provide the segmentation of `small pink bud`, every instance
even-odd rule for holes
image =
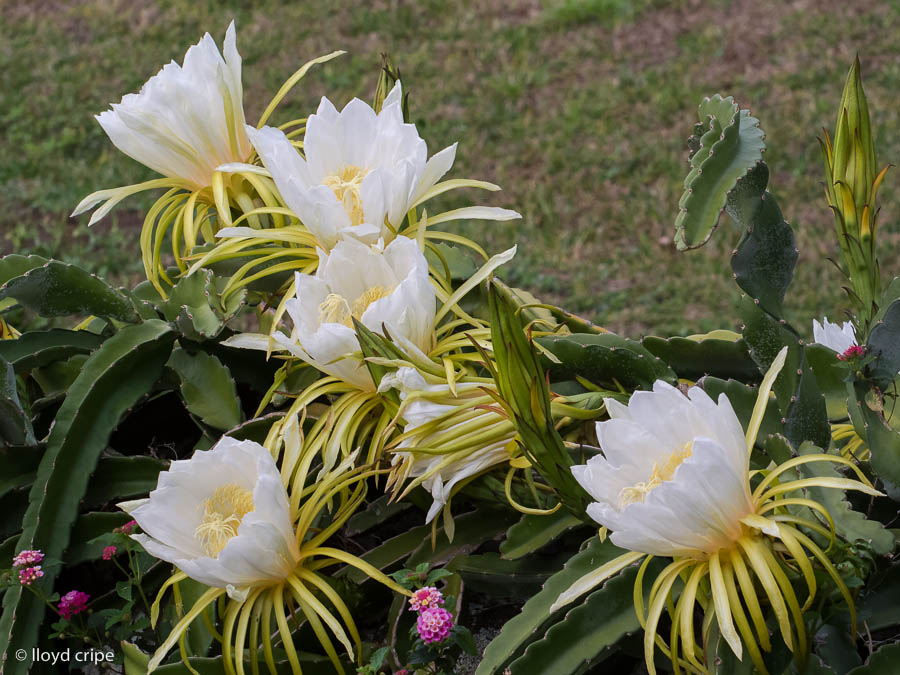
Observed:
[[[30,586],[32,582],[44,575],[40,565],[29,567],[19,570],[18,577],[21,584],[26,586]]]
[[[843,352],[844,353],[838,355],[837,358],[842,361],[846,361],[859,358],[863,356],[865,352],[864,347],[857,345],[853,345]]]
[[[113,530],[113,532],[118,533],[122,533],[128,535],[132,533],[137,526],[137,522],[135,520],[131,520],[120,527]]]
[[[102,555],[102,560],[111,560],[114,556],[117,550],[115,546],[111,545],[104,548]]]

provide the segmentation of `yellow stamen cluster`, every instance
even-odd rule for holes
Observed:
[[[658,462],[654,463],[650,478],[645,482],[640,482],[630,487],[623,488],[619,494],[619,504],[620,508],[636,502],[643,502],[651,491],[663,483],[672,480],[676,470],[684,461],[692,455],[692,442],[688,442],[679,449],[673,451],[662,465]]]
[[[195,535],[210,557],[217,557],[230,539],[235,536],[244,516],[255,508],[251,491],[235,483],[231,483],[217,488],[211,497],[203,502],[204,515],[202,520],[195,530]]]
[[[323,179],[323,184],[332,189],[336,197],[343,205],[353,226],[361,225],[364,221],[364,214],[361,196],[361,185],[364,177],[368,174],[370,170],[355,166],[344,166],[335,173]]]
[[[319,323],[339,323],[352,328],[352,318],[360,319],[369,306],[378,300],[388,296],[395,289],[377,285],[369,288],[353,302],[352,306],[344,297],[333,293],[329,294],[319,306]]]

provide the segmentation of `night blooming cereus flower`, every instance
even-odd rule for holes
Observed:
[[[211,605],[221,607],[223,656],[227,672],[241,672],[247,643],[253,663],[261,640],[270,673],[277,673],[272,657],[273,622],[293,673],[302,671],[288,622],[289,610],[303,615],[339,673],[345,673],[325,625],[352,657],[362,644],[346,604],[319,571],[340,564],[351,565],[403,595],[410,593],[365,561],[325,544],[357,509],[365,494],[365,481],[373,471],[355,466],[357,453],[353,453],[331,471],[321,473],[315,481],[307,481],[316,452],[307,452],[297,415],[284,422],[281,433],[265,446],[224,436],[211,450],[195,452],[191,459],[174,461],[168,470],[160,474],[158,486],[147,499],[119,504],[136,519],[143,533],[130,535],[152,555],[175,565],[177,571],[163,584],[151,609],[151,624],[156,626],[164,593],[188,577],[210,586],[183,615],[149,661],[148,672],[154,671],[174,645],[184,639],[186,629]],[[246,631],[252,614],[265,629]],[[276,462],[283,450],[280,470]]]
[[[720,633],[740,659],[744,642],[757,670],[767,673],[759,649],[770,651],[771,643],[751,573],[756,577],[774,611],[783,641],[802,661],[807,653],[803,611],[809,608],[816,592],[816,579],[807,551],[818,561],[847,601],[855,625],[855,613],[849,591],[827,556],[813,540],[789,522],[773,517],[775,508],[799,501],[783,495],[813,485],[878,494],[852,462],[835,455],[805,454],[763,471],[764,477],[751,491],[749,460],[775,377],[783,366],[788,349],[784,347],[766,374],[746,434],[724,393],[716,403],[699,387],[692,387],[687,395],[659,380],[651,392],[635,391],[626,407],[612,399],[605,400],[611,420],[597,423],[597,435],[604,454],[571,469],[576,479],[596,501],[588,507],[588,515],[612,532],[611,542],[630,551],[593,570],[560,595],[551,611],[562,607],[627,566],[645,557],[635,583],[636,612],[645,630],[645,661],[650,674],[654,674],[654,644],[659,644],[666,655],[687,672],[708,672],[698,656],[703,649],[695,644],[694,608],[703,579],[708,578],[711,600]],[[785,472],[807,462],[828,461],[850,466],[861,479],[819,478],[783,481]],[[643,576],[653,555],[675,559],[656,577],[646,613],[643,604]],[[785,562],[799,570],[809,590],[802,609],[784,568]],[[814,524],[810,526],[834,540],[833,522],[822,504],[802,498],[802,504],[824,516],[831,529]],[[668,604],[672,617],[672,645],[655,634],[662,613]],[[679,577],[685,581],[680,597],[672,598],[672,588]]]
[[[290,574],[299,558],[287,497],[279,472],[269,451],[257,443],[224,437],[210,451],[197,451],[191,459],[172,462],[168,470],[160,473],[158,485],[148,498],[120,504],[137,522],[144,533],[131,535],[153,556],[172,563],[188,576],[209,586],[226,589],[229,597],[244,599],[251,587],[282,581]]]
[[[77,590],[73,590],[63,595],[58,604],[58,611],[63,618],[68,620],[73,616],[81,613],[86,610],[88,602],[91,596],[88,594]]]
[[[93,224],[105,216],[122,199],[144,190],[162,188],[169,190],[148,213],[145,219],[141,239],[144,265],[148,278],[165,298],[160,280],[170,281],[160,261],[160,248],[164,233],[171,228],[174,259],[183,273],[186,267],[183,259],[195,245],[199,234],[210,241],[215,231],[232,223],[231,211],[233,207],[245,212],[255,210],[254,197],[270,206],[277,206],[270,188],[256,176],[248,177],[221,170],[221,166],[242,165],[251,160],[254,150],[247,133],[243,106],[242,60],[237,50],[235,26],[233,20],[227,29],[221,53],[209,33],[186,51],[182,66],[172,61],[144,84],[139,93],[125,95],[119,103],[97,116],[97,120],[117,148],[130,157],[159,173],[164,177],[133,185],[97,191],[84,198],[73,211],[73,217],[105,203],[92,214],[89,224]],[[263,123],[287,92],[313,64],[326,61],[343,52],[336,52],[307,63],[289,80],[268,106],[259,124]]]
[[[444,507],[448,505],[455,488],[462,482],[508,460],[516,431],[508,418],[491,409],[485,409],[494,399],[483,390],[491,385],[472,382],[456,382],[452,393],[446,381],[430,385],[415,368],[403,367],[383,378],[378,391],[399,390],[402,402],[400,414],[406,423],[403,433],[396,437],[390,448],[393,468],[387,486],[395,485],[394,495],[402,497],[420,484],[431,493],[433,501],[426,515],[426,523],[431,522]]]
[[[322,371],[364,390],[374,391],[375,386],[365,365],[359,359],[347,357],[361,350],[353,324],[355,318],[372,332],[384,335],[386,330],[398,347],[422,358],[432,348],[437,296],[429,278],[427,260],[414,240],[400,236],[381,249],[352,239],[340,241],[330,253],[319,250],[320,262],[315,275],[297,273],[295,279],[295,297],[286,301],[285,308],[294,325],[290,337],[278,332],[273,336],[278,345]],[[267,336],[244,334],[228,339],[226,345],[266,350],[271,346]]]
[[[839,325],[828,321],[827,317],[823,317],[823,322],[820,324],[817,320],[813,320],[813,333],[815,343],[820,344],[836,352],[840,355],[846,352],[849,348],[857,345],[857,340],[852,323],[848,322]]]
[[[329,99],[323,97],[316,113],[309,117],[303,141],[303,157],[280,128],[264,127],[258,130],[247,126],[247,132],[265,167],[271,174],[286,204],[325,249],[329,249],[348,235],[367,243],[375,243],[382,238],[387,242],[396,235],[409,211],[443,189],[435,190],[436,183],[451,167],[455,158],[456,143],[427,159],[427,146],[413,124],[403,122],[401,85],[399,80],[385,99],[379,113],[360,99],[353,99],[339,113]],[[445,214],[444,220],[459,218],[511,219],[521,217],[516,212],[501,208],[471,207],[463,214]],[[248,236],[247,227],[222,232],[219,236]],[[463,181],[458,185],[496,189],[493,185],[476,181]]]

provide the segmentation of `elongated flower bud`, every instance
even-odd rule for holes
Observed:
[[[858,57],[848,73],[838,113],[830,165],[831,182],[828,189],[833,193],[832,202],[848,224],[856,223],[861,237],[871,236],[871,220],[874,210],[873,196],[876,189],[876,161],[868,107],[860,75],[860,65]],[[863,217],[866,212],[869,217]]]
[[[875,251],[875,236],[877,221],[876,194],[888,167],[878,172],[868,106],[860,75],[860,63],[857,57],[848,73],[838,111],[833,142],[826,132],[822,147],[826,165],[826,198],[835,215],[837,234],[845,269],[851,283],[851,295],[859,305],[858,318],[864,330],[876,310],[880,294],[878,266]]]

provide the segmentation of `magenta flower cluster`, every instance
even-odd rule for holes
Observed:
[[[112,559],[116,553],[116,546],[111,545],[104,548],[102,555],[102,559],[107,561]]]
[[[453,624],[453,617],[447,610],[443,608],[444,596],[436,587],[425,587],[415,591],[409,601],[412,609],[420,614],[417,619],[417,630],[420,637],[427,645],[441,642],[448,636]]]
[[[36,566],[27,567],[19,570],[18,574],[19,582],[23,585],[30,586],[32,582],[44,575],[40,565],[34,565]]]
[[[36,580],[44,575],[40,563],[44,559],[44,554],[39,550],[23,550],[16,555],[13,559],[13,564],[14,568],[22,568],[18,570],[18,577],[19,581],[22,585],[29,586]]]
[[[16,555],[13,560],[13,567],[24,567],[34,565],[41,562],[44,557],[43,553],[39,550],[23,550]]]
[[[73,616],[82,612],[86,609],[90,595],[80,591],[74,590],[65,594],[58,603],[58,609],[61,616],[65,619],[69,619]]]
[[[857,345],[852,345],[846,350],[841,354],[839,354],[837,358],[842,361],[846,361],[854,359],[861,358],[865,353],[864,347]]]
[[[409,601],[411,609],[418,612],[430,608],[443,606],[444,600],[443,594],[436,587],[425,587],[414,591]]]
[[[429,608],[421,612],[418,617],[417,624],[417,628],[419,635],[426,644],[430,644],[442,642],[448,635],[453,625],[453,619],[451,614],[446,610],[442,608]]]

